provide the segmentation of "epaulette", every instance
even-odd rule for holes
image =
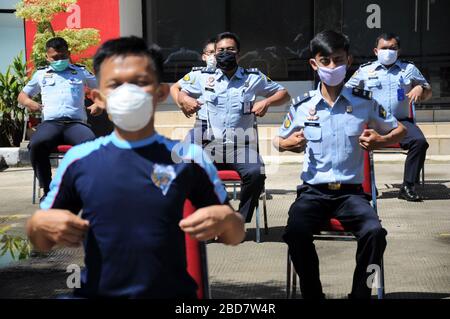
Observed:
[[[414,62],[413,61],[405,60],[400,60],[400,62],[414,65]]]
[[[213,74],[217,71],[216,70],[215,68],[202,67],[201,69],[201,73],[206,73]]]
[[[194,72],[195,71],[200,71],[205,67],[200,66],[199,66],[192,67],[192,70],[190,70]]]
[[[43,70],[49,67],[47,66],[49,65],[47,65],[43,66],[37,67],[37,70]]]
[[[355,96],[368,100],[372,100],[373,93],[371,92],[373,91],[365,90],[357,86],[352,88],[352,94]]]
[[[82,68],[86,68],[86,66],[82,64],[75,63],[74,65]]]
[[[372,62],[368,62],[360,65],[360,68],[373,64],[374,61],[370,61]]]
[[[248,74],[259,74],[259,69],[257,68],[249,68],[247,69],[248,68],[244,69],[244,72]]]
[[[304,102],[310,99],[313,95],[308,92],[305,92],[303,96],[299,96],[295,98],[294,97],[291,101],[292,104],[290,105],[295,108],[296,108]]]

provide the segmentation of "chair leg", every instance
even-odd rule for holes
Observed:
[[[426,186],[425,185],[425,175],[424,168],[425,164],[424,166],[423,164],[421,172],[422,176],[422,187]]]
[[[237,200],[237,194],[236,187],[236,183],[233,183],[233,200]]]
[[[294,267],[293,268],[293,264],[291,268],[292,270],[292,289],[291,298],[294,299],[295,299],[296,295],[297,285],[297,274]],[[291,262],[292,264],[292,261]]]
[[[266,193],[264,189],[263,200],[263,212],[264,224],[265,234],[268,235],[269,233],[269,231],[267,219],[267,214],[266,197]]]
[[[377,298],[380,299],[384,299],[385,297],[385,290],[384,285],[385,287],[384,278],[384,265],[383,258],[381,261],[379,277],[379,281],[380,282],[376,283],[380,285],[377,288]]]
[[[286,299],[290,299],[291,295],[291,268],[292,266],[290,256],[288,251],[287,256],[287,261],[286,284]]]
[[[36,174],[34,170],[33,171],[33,185],[32,200],[32,204],[35,204],[36,202]]]
[[[260,218],[259,203],[258,203],[255,210],[256,228],[256,242],[259,243],[261,242],[260,235]]]

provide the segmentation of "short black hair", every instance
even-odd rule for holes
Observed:
[[[149,46],[144,39],[134,36],[127,37],[122,37],[110,40],[102,44],[95,54],[93,63],[94,71],[98,78],[100,74],[100,68],[105,59],[115,56],[124,56],[133,55],[140,56],[140,55],[148,57],[155,72],[159,83],[161,82],[163,73],[163,58],[161,53],[159,47],[153,44]]]
[[[319,33],[311,40],[310,45],[310,50],[313,58],[319,53],[325,56],[329,56],[333,53],[341,49],[345,50],[348,55],[350,47],[350,42],[349,38],[345,34],[331,30],[326,30]]]
[[[240,40],[238,36],[234,33],[230,32],[224,32],[219,34],[218,34],[215,39],[215,44],[224,39],[233,39],[236,43],[237,51],[240,52]]]
[[[214,44],[214,46],[216,42],[216,38],[208,38],[204,43],[203,48],[203,52],[205,52],[206,47],[210,44]]]
[[[49,39],[46,43],[46,50],[52,48],[56,51],[61,52],[70,50],[67,42],[64,38],[60,37],[56,37]]]
[[[399,48],[400,48],[400,38],[397,34],[393,33],[382,33],[382,34],[378,36],[376,40],[375,47],[378,47],[379,41],[382,39],[386,41],[388,41],[394,39],[395,39],[397,43]]]

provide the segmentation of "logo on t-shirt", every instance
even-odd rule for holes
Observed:
[[[162,191],[163,195],[166,195],[169,189],[172,182],[175,178],[176,177],[176,173],[173,166],[170,165],[154,164],[153,169],[153,171],[151,175],[151,178],[154,184]]]

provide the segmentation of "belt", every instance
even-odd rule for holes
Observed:
[[[348,184],[334,183],[314,184],[309,184],[305,183],[305,184],[310,186],[319,190],[323,190],[342,191],[359,191],[363,189],[361,184]]]

